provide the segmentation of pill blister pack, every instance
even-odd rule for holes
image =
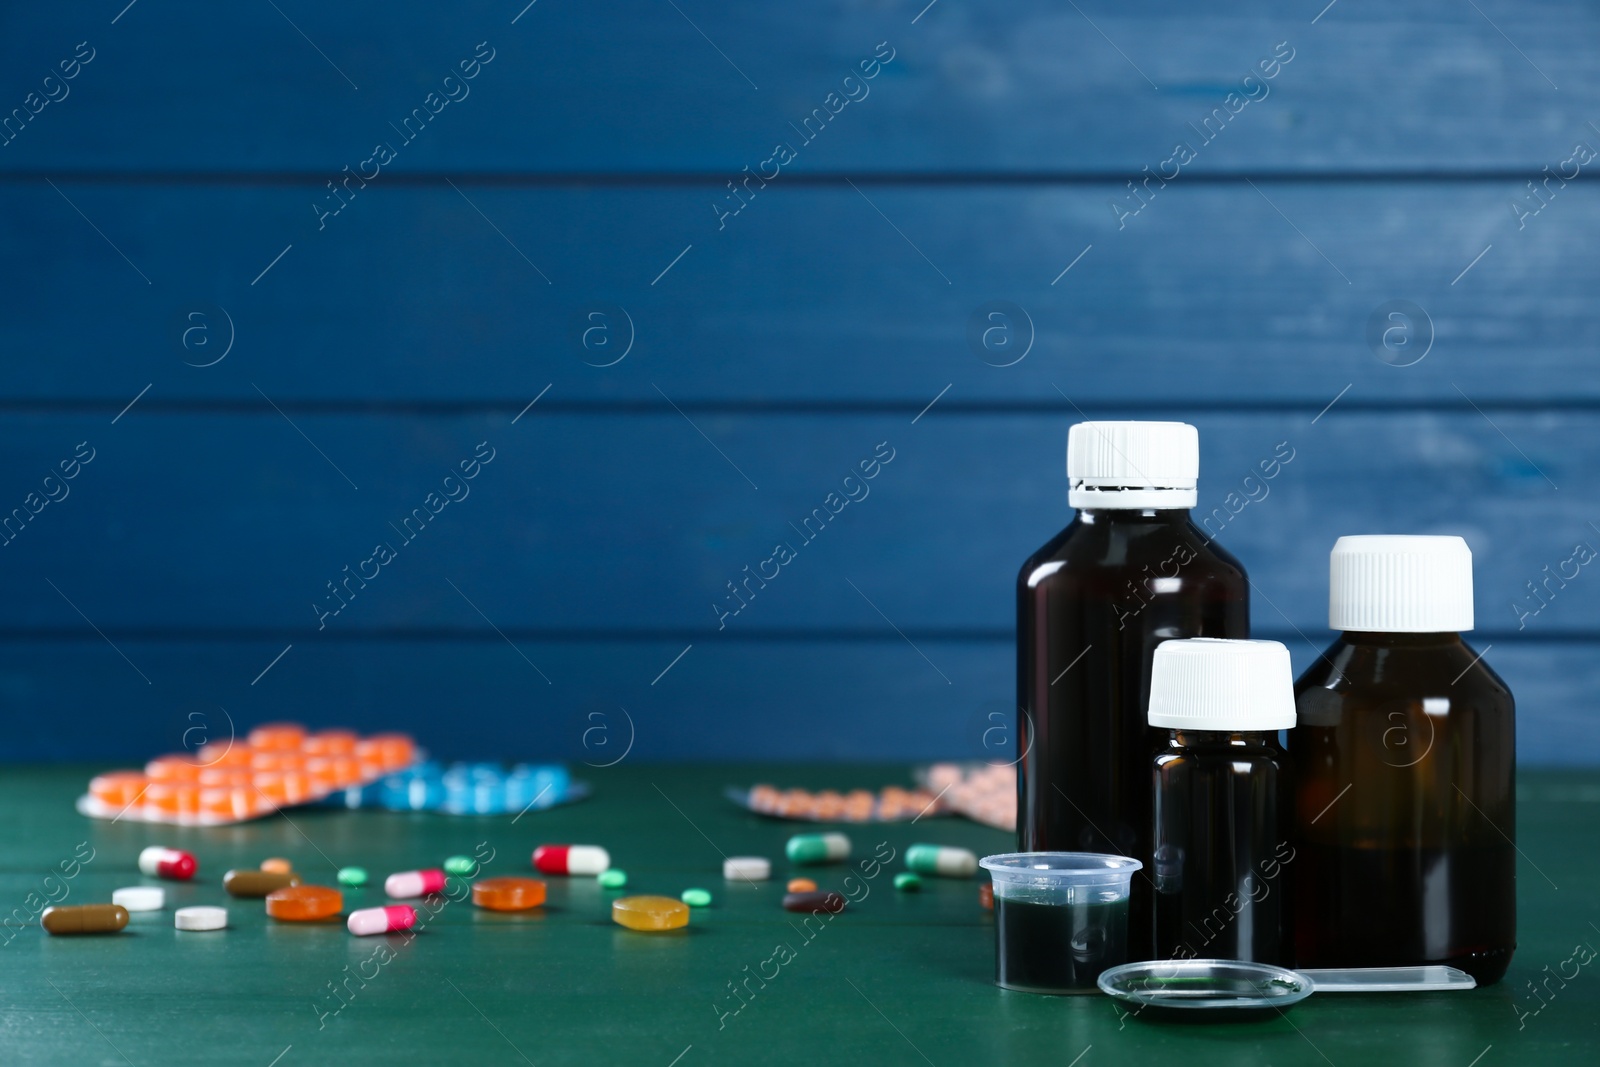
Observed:
[[[772,817],[799,821],[856,823],[909,821],[948,813],[939,797],[930,791],[889,786],[876,793],[863,789],[842,793],[831,790],[813,792],[798,788],[780,789],[763,783],[748,788],[728,787],[724,795],[734,803],[753,812]]]
[[[446,767],[426,759],[409,736],[390,732],[363,737],[347,730],[308,732],[300,725],[283,723],[256,727],[245,739],[206,743],[195,751],[156,757],[141,770],[110,771],[93,778],[77,809],[89,817],[183,825],[227,825],[265,816],[283,808],[309,804],[397,811],[433,811],[457,814],[498,814],[544,808],[588,796],[587,785],[572,782],[561,765],[518,765],[507,770],[496,763],[458,763]]]
[[[1014,763],[963,762],[959,763],[939,763],[916,769],[915,778],[923,788],[938,795],[942,806],[951,812],[999,829],[1011,831],[1016,829],[1017,795],[1017,772]]]
[[[493,762],[455,763],[445,766],[429,759],[378,779],[334,792],[321,799],[320,804],[350,809],[371,808],[393,811],[424,811],[466,815],[491,815],[538,810],[582,799],[590,795],[587,783],[573,781],[564,766],[519,764],[507,769]]]

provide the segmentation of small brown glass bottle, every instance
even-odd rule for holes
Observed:
[[[1222,958],[1289,966],[1292,962],[1292,894],[1287,869],[1295,857],[1288,757],[1277,734],[1295,724],[1291,663],[1286,647],[1274,641],[1193,639],[1164,642],[1155,652],[1148,719],[1151,726],[1165,732],[1167,744],[1153,759],[1154,959]]]
[[[1074,424],[1068,442],[1069,503],[1079,510],[1074,521],[1024,562],[1017,580],[1018,628],[1019,793],[1018,850],[1116,853],[1141,860],[1146,869],[1133,878],[1129,920],[1129,958],[1149,958],[1151,949],[1150,759],[1164,738],[1145,722],[1152,657],[1156,646],[1168,639],[1202,636],[1245,637],[1248,633],[1248,582],[1243,567],[1190,520],[1189,509],[1196,503],[1198,432],[1184,423],[1108,422]]]
[[[1503,977],[1515,948],[1514,703],[1507,686],[1459,636],[1473,623],[1470,549],[1458,537],[1340,537],[1331,554],[1330,625],[1345,632],[1296,683],[1298,722],[1288,746],[1296,776],[1299,856],[1293,864],[1298,895],[1297,966],[1314,968],[1448,964],[1489,985]]]

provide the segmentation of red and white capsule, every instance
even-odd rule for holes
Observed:
[[[359,936],[368,936],[408,930],[415,926],[417,919],[416,911],[408,905],[388,905],[353,911],[348,917],[347,926],[351,934]]]
[[[150,846],[141,851],[138,858],[138,867],[143,875],[178,880],[190,880],[197,870],[197,861],[191,853],[162,846]]]
[[[385,893],[390,897],[402,899],[420,897],[425,895],[444,892],[446,884],[446,874],[442,869],[432,868],[423,870],[399,872],[389,875],[385,882]]]
[[[611,867],[611,861],[608,851],[602,847],[590,845],[558,845],[549,844],[536,847],[532,857],[533,866],[543,873],[555,875],[596,876]]]

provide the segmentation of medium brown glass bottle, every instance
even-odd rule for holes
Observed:
[[[1515,948],[1514,701],[1507,686],[1459,635],[1472,627],[1471,558],[1464,540],[1445,537],[1345,537],[1336,544],[1332,559],[1331,625],[1345,631],[1296,684],[1298,723],[1288,742],[1296,779],[1298,854],[1293,863],[1297,893],[1296,965],[1313,968],[1445,964],[1460,968],[1485,985],[1503,977]]]
[[[1145,719],[1153,652],[1162,640],[1190,637],[1247,637],[1248,583],[1243,567],[1190,520],[1198,469],[1198,434],[1183,423],[1082,423],[1071,428],[1068,447],[1069,502],[1079,511],[1073,522],[1025,561],[1018,575],[1019,851],[1079,851],[1116,853],[1139,859],[1146,869],[1134,878],[1129,917],[1130,959],[1151,957],[1151,800],[1150,763],[1166,732],[1150,729]]]

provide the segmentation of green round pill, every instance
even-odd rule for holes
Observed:
[[[618,869],[612,868],[601,872],[598,876],[598,882],[601,887],[610,889],[621,888],[627,884],[627,875],[625,871]]]
[[[918,874],[909,871],[896,874],[893,884],[897,890],[908,892],[920,891],[922,884],[922,880]]]
[[[368,881],[368,872],[362,867],[343,867],[337,873],[337,881],[342,885],[349,887],[358,887],[365,886]]]
[[[447,874],[470,877],[477,873],[478,863],[471,857],[458,855],[447,858],[443,864],[443,869]]]
[[[710,905],[712,898],[709,891],[699,888],[691,888],[683,891],[680,900],[692,907],[704,907]]]

